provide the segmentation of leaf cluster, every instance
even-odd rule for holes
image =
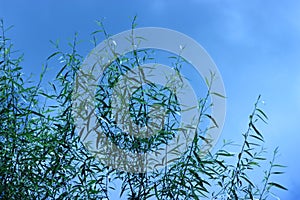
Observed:
[[[127,79],[136,83],[139,87],[131,97],[127,108],[119,107],[128,110],[128,116],[131,122],[120,127],[118,122],[128,122],[128,119],[117,119],[120,115],[114,111],[115,104],[114,97],[124,97],[127,91],[125,87],[120,94],[115,94],[113,89],[127,72],[152,60],[151,52],[147,50],[133,50],[132,54],[128,54],[117,58],[105,69],[103,78],[99,81],[99,85],[96,94],[95,112],[98,117],[100,125],[106,137],[97,140],[100,149],[105,146],[102,153],[108,156],[114,156],[105,144],[107,139],[127,152],[142,154],[162,148],[166,150],[162,160],[156,160],[157,165],[163,167],[136,173],[119,170],[105,164],[89,151],[80,139],[81,133],[76,131],[75,123],[72,113],[72,95],[77,73],[82,63],[82,58],[77,51],[77,33],[68,53],[64,52],[55,43],[56,51],[48,57],[39,81],[34,86],[30,85],[30,80],[24,80],[21,64],[23,56],[16,56],[11,40],[6,37],[7,32],[1,20],[0,53],[0,199],[109,199],[112,193],[119,193],[120,197],[131,199],[247,199],[267,199],[273,188],[287,189],[280,184],[272,181],[272,176],[282,174],[282,165],[276,163],[278,148],[274,150],[273,157],[264,173],[264,178],[258,178],[252,171],[259,169],[266,160],[266,151],[263,147],[264,138],[258,126],[258,122],[267,122],[268,116],[259,108],[260,96],[256,101],[253,111],[250,116],[248,127],[243,135],[243,142],[238,152],[229,152],[231,143],[227,143],[215,153],[204,151],[201,146],[210,144],[209,138],[205,137],[209,130],[218,126],[213,118],[208,112],[212,105],[209,101],[209,95],[217,95],[223,97],[211,91],[210,86],[213,82],[214,76],[208,77],[207,82],[208,90],[205,96],[199,100],[200,115],[198,117],[194,136],[184,152],[173,149],[164,148],[181,130],[178,125],[180,121],[180,104],[175,94],[166,87],[162,87],[148,82],[142,69],[137,71],[139,79],[131,78]],[[59,60],[59,70],[53,82],[49,82],[50,92],[42,87],[43,78],[48,68],[48,63],[54,59]],[[180,72],[181,66],[185,61],[179,56],[174,59],[174,70]],[[95,31],[92,35],[95,41],[96,34],[102,32],[108,37],[102,23],[98,23],[102,26],[100,31]],[[212,126],[203,128],[202,124],[205,119],[211,121]],[[142,166],[147,166],[149,160],[143,156]],[[131,132],[144,133],[143,137],[139,137]],[[170,160],[168,155],[175,155],[175,159]],[[136,24],[134,19],[132,24],[133,32]],[[174,80],[170,80],[170,85],[174,85]],[[158,124],[154,119],[160,120]],[[263,180],[260,184],[257,180]]]

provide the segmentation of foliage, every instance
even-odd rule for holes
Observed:
[[[63,52],[56,43],[57,51],[48,57],[38,83],[34,85],[30,80],[24,80],[21,64],[23,56],[16,56],[11,40],[5,37],[7,32],[1,20],[0,53],[0,169],[0,198],[5,199],[110,199],[112,192],[120,192],[119,196],[132,199],[267,199],[273,188],[286,189],[281,185],[271,181],[272,176],[284,173],[278,169],[285,167],[275,163],[279,148],[275,149],[262,183],[257,182],[259,178],[251,176],[251,171],[259,169],[266,162],[263,136],[256,125],[260,121],[266,122],[268,118],[264,112],[259,108],[260,96],[256,101],[253,111],[249,117],[248,129],[243,135],[243,142],[239,152],[229,152],[231,143],[224,143],[224,147],[213,153],[202,154],[201,145],[206,142],[204,135],[210,129],[198,126],[195,136],[187,150],[174,164],[168,165],[160,170],[148,171],[144,173],[132,173],[119,170],[106,166],[88,151],[80,141],[80,134],[76,132],[72,111],[72,94],[76,78],[76,74],[82,63],[82,58],[77,51],[77,34],[71,45],[71,52]],[[106,78],[102,79],[97,94],[97,114],[103,119],[100,123],[106,134],[115,144],[133,152],[148,151],[167,143],[176,133],[179,107],[175,96],[165,88],[140,82],[140,87],[131,100],[130,113],[135,124],[141,126],[149,124],[149,108],[155,104],[161,104],[168,114],[162,129],[158,134],[145,140],[128,135],[124,132],[116,131],[117,127],[112,119],[112,103],[110,99],[110,92],[118,81],[120,76],[125,74],[128,69],[141,64],[152,58],[147,50],[139,51],[134,50],[132,54],[124,56],[112,62],[106,71]],[[61,67],[54,81],[49,84],[52,92],[48,92],[41,86],[44,75],[47,71],[48,65],[53,58],[58,58]],[[210,107],[209,97],[214,92],[210,90],[211,78],[208,82],[208,90],[206,95],[199,103],[201,113],[198,120],[199,124],[205,120],[214,120],[207,114]],[[174,62],[174,68],[179,71],[182,61],[179,56]],[[100,22],[102,28],[92,35],[95,39],[96,33],[103,32],[107,38],[108,36]],[[54,105],[48,104],[55,101]],[[133,31],[135,26],[133,22]]]

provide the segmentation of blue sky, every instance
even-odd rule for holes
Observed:
[[[286,174],[278,179],[281,183],[289,188],[288,192],[279,192],[281,199],[294,199],[299,198],[300,176],[298,169],[300,150],[300,133],[299,129],[300,107],[300,1],[295,1],[253,0],[249,1],[227,0],[147,0],[112,0],[108,1],[98,0],[56,0],[34,1],[0,0],[0,17],[4,18],[6,25],[16,25],[8,35],[14,40],[15,48],[25,53],[24,69],[26,74],[33,73],[38,75],[45,60],[54,50],[48,41],[59,39],[62,44],[72,40],[75,31],[79,33],[79,38],[83,41],[79,46],[79,52],[86,56],[92,46],[89,42],[91,32],[97,29],[96,20],[104,19],[107,31],[111,34],[115,34],[130,28],[131,21],[134,15],[138,16],[138,27],[151,26],[170,28],[181,32],[193,38],[206,49],[217,65],[223,77],[227,95],[227,114],[225,124],[221,138],[231,139],[237,142],[242,141],[241,133],[246,131],[248,116],[258,95],[261,94],[265,104],[261,107],[268,115],[270,120],[268,126],[261,126],[266,140],[266,146],[271,153],[272,149],[279,145],[281,154],[278,160],[282,164],[287,165]]]

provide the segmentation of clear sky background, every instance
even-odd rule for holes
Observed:
[[[289,188],[288,192],[276,191],[282,199],[300,199],[300,174],[299,170],[300,158],[300,58],[300,1],[250,0],[142,0],[48,0],[41,1],[33,0],[19,1],[15,0],[0,0],[0,18],[4,19],[6,25],[14,25],[8,36],[14,40],[15,48],[25,53],[24,70],[27,74],[34,73],[37,77],[45,60],[54,50],[48,41],[59,39],[62,44],[72,40],[75,31],[79,33],[79,38],[83,41],[79,46],[79,52],[85,56],[91,50],[90,33],[98,28],[95,21],[105,18],[104,22],[109,33],[114,34],[130,29],[130,25],[134,15],[138,16],[138,27],[151,26],[170,28],[184,33],[193,38],[206,49],[217,65],[223,77],[227,95],[227,115],[221,138],[232,139],[238,143],[242,141],[242,133],[247,129],[248,116],[253,108],[253,104],[260,93],[265,104],[261,107],[269,115],[269,124],[261,127],[265,137],[266,145],[270,152],[279,145],[281,154],[278,160],[281,164],[287,165],[286,174],[278,179],[280,183]],[[258,181],[263,178],[258,177]]]

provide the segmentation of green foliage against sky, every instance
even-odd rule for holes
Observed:
[[[119,196],[130,199],[268,199],[275,188],[286,189],[278,183],[272,181],[273,175],[282,174],[280,170],[283,166],[276,163],[277,147],[273,153],[273,159],[269,161],[265,160],[264,138],[256,124],[269,120],[266,115],[259,107],[260,98],[255,102],[253,110],[249,117],[249,123],[246,132],[242,134],[244,140],[237,152],[231,152],[231,143],[224,142],[224,147],[213,153],[209,152],[204,155],[200,147],[205,141],[204,135],[209,128],[198,128],[190,146],[174,164],[166,166],[162,169],[144,173],[131,173],[122,171],[109,167],[88,152],[80,140],[79,135],[76,131],[72,114],[72,93],[77,72],[82,62],[82,56],[77,53],[77,34],[70,46],[70,52],[62,52],[57,44],[57,51],[47,58],[39,82],[32,82],[22,74],[22,58],[13,48],[13,43],[7,36],[9,28],[5,27],[1,20],[0,53],[0,169],[0,198],[5,199],[113,199]],[[134,137],[130,142],[137,145],[132,145],[131,151],[140,151],[142,141],[147,151],[165,143],[176,131],[170,121],[166,125],[163,134],[152,140],[140,140]],[[137,124],[147,124],[147,110],[135,108],[150,106],[144,101],[145,96],[137,93],[130,111],[135,118]],[[177,109],[175,97],[160,88],[153,89],[152,93],[141,85],[140,93],[147,93],[149,99],[158,94],[171,102],[166,106],[171,118]],[[199,102],[199,106],[202,110],[199,123],[206,117],[210,120],[208,110],[211,105],[207,103],[212,92],[208,84],[207,96]],[[60,70],[49,85],[43,85],[43,77],[48,71],[49,63],[60,66]],[[129,140],[119,139],[125,135],[115,134],[112,121],[105,133],[120,146]],[[112,81],[100,86],[108,90],[115,84],[122,71],[109,71]],[[134,67],[145,52],[133,52],[133,56],[128,58],[126,67]],[[99,116],[104,117],[109,117],[109,108],[114,105],[105,105],[100,103]],[[259,170],[265,173],[262,177],[257,177],[255,172]],[[115,70],[114,64],[120,65],[120,60],[116,60],[110,67]],[[268,164],[266,169],[259,168],[264,163]],[[132,63],[130,58],[135,58]],[[171,119],[176,121],[176,116]]]

